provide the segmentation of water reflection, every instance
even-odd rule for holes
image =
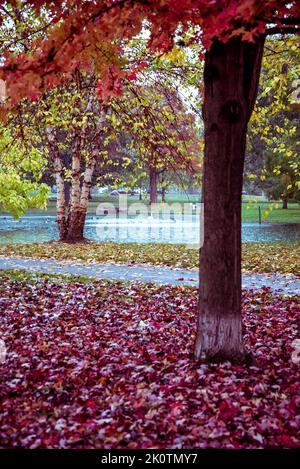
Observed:
[[[85,235],[89,239],[97,241],[131,242],[150,243],[172,243],[193,244],[199,242],[199,220],[192,216],[187,220],[163,220],[147,218],[132,219],[114,219],[107,217],[89,217],[86,222]],[[10,217],[0,216],[0,243],[24,243],[45,242],[58,239],[58,231],[55,216],[25,216],[17,222]],[[244,242],[300,241],[300,223],[265,223],[261,225],[254,223],[243,223],[242,236]]]

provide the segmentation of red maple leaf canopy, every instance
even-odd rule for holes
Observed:
[[[154,49],[166,50],[172,47],[175,34],[179,29],[182,33],[192,25],[198,26],[192,40],[202,42],[207,49],[216,38],[224,42],[235,36],[241,36],[248,41],[253,41],[256,35],[264,34],[267,28],[281,32],[287,32],[298,23],[300,12],[299,2],[275,0],[266,1],[254,0],[182,0],[178,3],[171,0],[131,0],[63,1],[35,0],[19,2],[16,0],[11,3],[19,7],[20,3],[39,12],[46,11],[50,21],[45,31],[44,41],[38,40],[33,43],[31,53],[12,54],[8,51],[3,51],[3,64],[1,74],[7,85],[8,95],[14,103],[25,96],[43,92],[52,84],[52,86],[68,78],[69,74],[77,68],[88,70],[95,66],[95,57],[101,55],[106,59],[97,62],[99,76],[105,76],[113,65],[116,81],[122,79],[122,70],[116,66],[116,57],[120,52],[120,41],[129,40],[142,31],[146,19],[151,32],[149,44]],[[5,2],[1,2],[0,15],[2,22],[5,17]]]

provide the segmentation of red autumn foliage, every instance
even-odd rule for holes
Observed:
[[[281,31],[289,33],[291,27],[299,24],[300,6],[296,0],[287,1],[275,0],[270,1],[244,0],[183,0],[175,2],[171,0],[100,0],[92,2],[70,1],[26,0],[23,4],[24,8],[31,6],[39,10],[41,6],[49,10],[51,29],[44,28],[45,40],[33,42],[31,52],[18,55],[3,52],[5,60],[2,77],[7,83],[8,93],[15,102],[28,94],[28,83],[36,90],[45,91],[51,82],[58,84],[63,75],[80,68],[85,71],[90,69],[99,51],[98,45],[109,44],[111,48],[111,64],[107,59],[106,53],[104,62],[100,52],[98,69],[101,75],[107,75],[109,67],[115,62],[114,46],[117,54],[121,48],[115,42],[136,36],[143,28],[144,20],[148,19],[151,31],[150,44],[152,49],[169,50],[172,46],[179,23],[183,32],[192,24],[198,27],[192,41],[202,42],[206,48],[210,47],[212,41],[217,38],[224,42],[235,36],[241,36],[244,40],[252,42],[270,26],[274,29],[274,25]],[[0,5],[0,21],[6,17],[6,9]]]

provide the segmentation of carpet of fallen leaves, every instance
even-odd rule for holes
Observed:
[[[194,268],[199,266],[199,254],[197,249],[189,249],[186,245],[168,244],[148,244],[128,243],[124,244],[111,242],[99,243],[92,242],[73,245],[57,242],[48,243],[14,244],[0,245],[0,255],[9,256],[81,261],[85,263],[103,263],[107,262],[119,264],[146,264],[170,266],[175,267]],[[276,272],[285,274],[289,273],[300,276],[300,242],[297,243],[243,243],[243,262],[242,266],[244,272]]]
[[[33,282],[13,280],[4,274],[0,287],[0,338],[7,345],[7,358],[0,366],[0,448],[289,448],[300,444],[299,429],[299,367],[291,357],[299,323],[299,298],[272,296],[268,290],[243,292],[243,313],[246,347],[253,352],[255,362],[251,365],[233,365],[228,362],[221,365],[196,364],[192,358],[197,297],[196,289],[185,287],[161,287],[139,283],[132,285],[102,282],[83,283],[41,278]]]

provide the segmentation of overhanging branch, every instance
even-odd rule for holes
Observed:
[[[277,26],[266,29],[265,34],[266,36],[270,35],[281,34],[300,34],[300,28],[298,27],[286,26],[278,27],[280,26]]]

